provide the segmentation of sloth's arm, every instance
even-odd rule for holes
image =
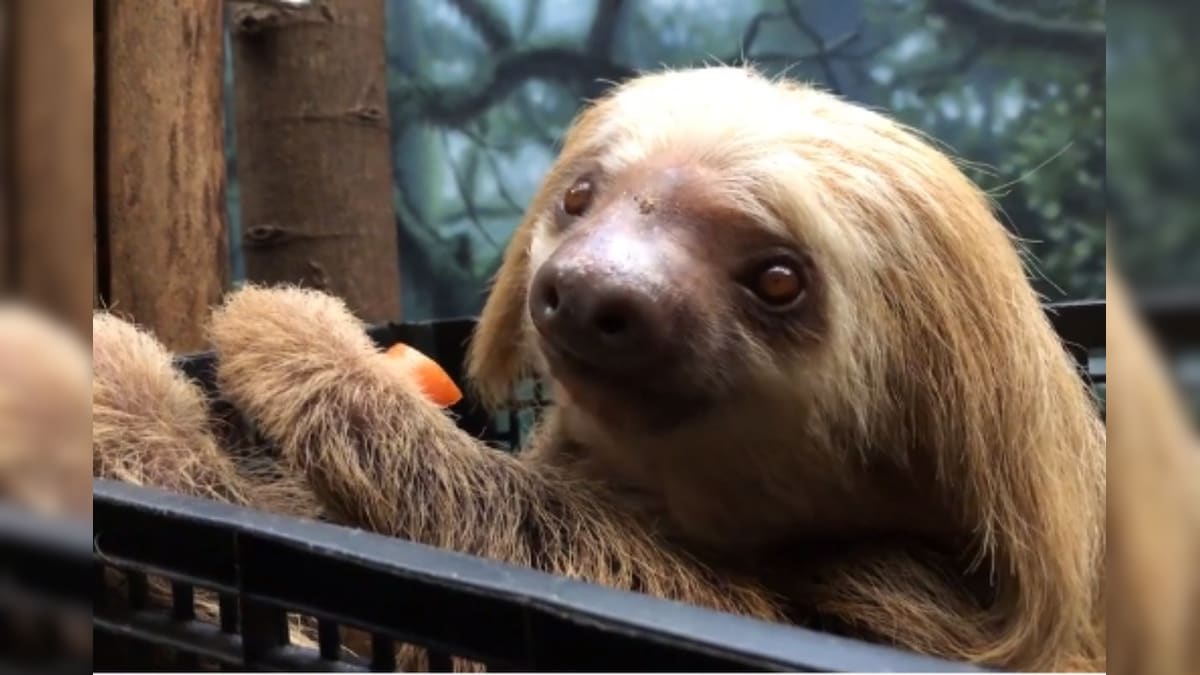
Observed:
[[[267,290],[250,288],[235,294],[214,316],[212,335],[218,353],[220,382],[225,395],[249,415],[298,471],[303,472],[325,503],[348,522],[379,532],[454,550],[692,603],[767,618],[778,618],[777,609],[764,592],[716,574],[664,546],[656,536],[607,500],[599,489],[487,447],[458,428],[448,416],[425,400],[408,377],[377,351],[341,302],[321,293],[293,289]]]
[[[322,510],[303,481],[290,475],[280,476],[270,469],[238,464],[213,433],[207,401],[201,389],[173,366],[171,354],[153,335],[108,313],[98,313],[93,316],[92,347],[92,457],[95,476],[302,517],[318,517]]]

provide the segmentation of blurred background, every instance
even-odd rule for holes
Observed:
[[[1200,284],[1200,195],[1195,178],[1200,170],[1200,96],[1200,66],[1194,38],[1200,15],[1198,3],[1169,0],[1114,3],[1109,10],[1109,37],[1106,56],[1108,84],[1108,159],[1107,202],[1113,237],[1119,248],[1122,271],[1139,293],[1196,291]]]
[[[1048,300],[1103,298],[1105,150],[1105,0],[978,1],[948,0],[428,0],[386,3],[386,71],[396,225],[400,241],[403,315],[410,320],[472,315],[481,309],[486,281],[497,269],[504,245],[556,153],[559,137],[582,103],[640,71],[716,63],[753,63],[766,72],[812,83],[895,116],[938,139],[967,164],[969,175],[995,197],[1007,224],[1025,243],[1040,272],[1037,284]],[[246,274],[240,246],[235,132],[228,131],[233,270],[236,279]],[[231,60],[226,70],[227,104],[233,118],[235,69]]]

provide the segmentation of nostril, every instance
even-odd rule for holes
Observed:
[[[548,312],[553,312],[557,310],[559,303],[559,298],[557,290],[555,286],[549,284],[543,294],[543,300],[545,308]]]
[[[596,328],[603,334],[607,336],[615,336],[625,332],[627,328],[627,321],[625,316],[621,314],[613,312],[607,312],[599,315],[595,322]]]

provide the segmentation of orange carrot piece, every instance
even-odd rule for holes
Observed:
[[[418,350],[402,343],[397,343],[386,350],[385,354],[410,372],[424,393],[436,406],[447,408],[457,403],[464,397],[459,388],[439,364]]]

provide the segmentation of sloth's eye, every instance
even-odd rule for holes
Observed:
[[[805,289],[805,280],[801,271],[785,263],[773,263],[762,269],[753,280],[751,289],[759,299],[768,304],[777,307],[787,306],[795,302],[803,296]]]
[[[586,178],[580,178],[571,185],[564,194],[562,202],[563,211],[568,215],[575,217],[581,216],[590,206],[592,202],[594,189],[591,181]]]

